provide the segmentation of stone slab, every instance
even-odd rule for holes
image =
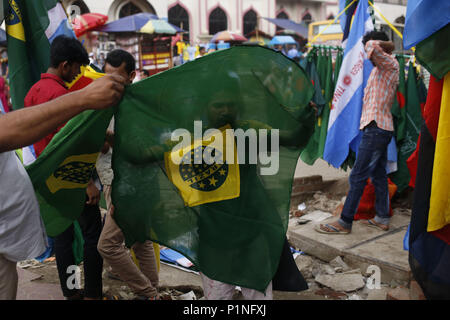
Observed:
[[[364,271],[371,265],[379,266],[381,270],[381,281],[387,283],[393,280],[398,280],[408,282],[411,278],[411,273],[408,258],[408,251],[403,249],[403,241],[407,227],[405,226],[395,233],[389,234],[346,251],[345,258],[344,260],[349,264],[354,266],[356,265]]]
[[[306,253],[325,261],[329,262],[338,256],[342,256],[344,261],[353,268],[359,268],[364,274],[369,265],[378,265],[381,270],[381,278],[382,282],[388,282],[392,279],[404,281],[409,281],[411,274],[409,269],[408,256],[408,252],[403,250],[403,238],[410,220],[409,216],[399,214],[392,217],[391,221],[390,230],[387,232],[365,226],[360,221],[355,221],[351,233],[347,235],[338,235],[321,234],[314,230],[316,223],[308,223],[300,226],[291,220],[288,231],[288,236],[290,243]],[[320,223],[334,222],[337,219],[334,216]]]

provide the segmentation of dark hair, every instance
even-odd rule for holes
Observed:
[[[150,76],[150,74],[148,70],[144,69],[142,69],[142,71],[146,76]]]
[[[371,31],[367,33],[364,36],[362,41],[364,45],[369,41],[372,40],[374,40],[389,41],[388,35],[385,32],[381,31]]]
[[[128,52],[124,50],[120,49],[116,49],[108,53],[107,57],[105,61],[105,65],[107,63],[116,68],[120,67],[125,61],[125,68],[127,73],[130,74],[136,69],[136,62],[134,57]]]
[[[50,63],[53,68],[57,68],[60,64],[66,61],[70,64],[75,63],[73,62],[79,63],[82,65],[88,65],[90,61],[87,51],[77,39],[63,35],[59,35],[61,36],[56,37],[51,44],[50,51]]]

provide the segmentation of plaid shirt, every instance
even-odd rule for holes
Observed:
[[[386,53],[380,46],[378,41],[371,40],[366,43],[365,49],[369,59],[371,59],[375,66],[371,73],[366,87],[364,92],[363,109],[360,124],[360,129],[362,129],[374,120],[379,128],[389,131],[394,131],[393,120],[391,109],[399,82],[399,65],[394,56]]]

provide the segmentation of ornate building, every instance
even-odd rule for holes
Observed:
[[[108,15],[110,21],[139,12],[147,12],[155,14],[184,29],[189,31],[189,38],[191,43],[202,42],[209,39],[211,35],[222,30],[228,30],[244,35],[253,31],[258,23],[258,29],[269,35],[274,35],[278,27],[264,19],[258,17],[277,18],[286,18],[298,22],[306,23],[334,18],[338,13],[338,0],[197,0],[62,0],[63,4],[67,9],[71,4],[80,7],[80,13],[94,12]],[[393,21],[400,16],[405,14],[406,8],[406,0],[375,0],[376,4],[387,18]]]

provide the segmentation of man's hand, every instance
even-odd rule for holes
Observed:
[[[95,185],[95,184],[92,179],[90,179],[86,191],[87,197],[88,195],[88,200],[86,203],[86,204],[91,205],[96,205],[99,203],[100,199],[100,192]]]
[[[84,106],[88,109],[105,109],[112,106],[117,104],[123,96],[124,88],[126,83],[126,79],[118,75],[111,75],[106,75],[94,81],[89,85],[81,90],[78,91],[80,97],[83,101]]]
[[[316,104],[312,101],[310,101],[309,104],[310,107],[314,109],[315,113],[316,118],[318,115],[318,108]]]

